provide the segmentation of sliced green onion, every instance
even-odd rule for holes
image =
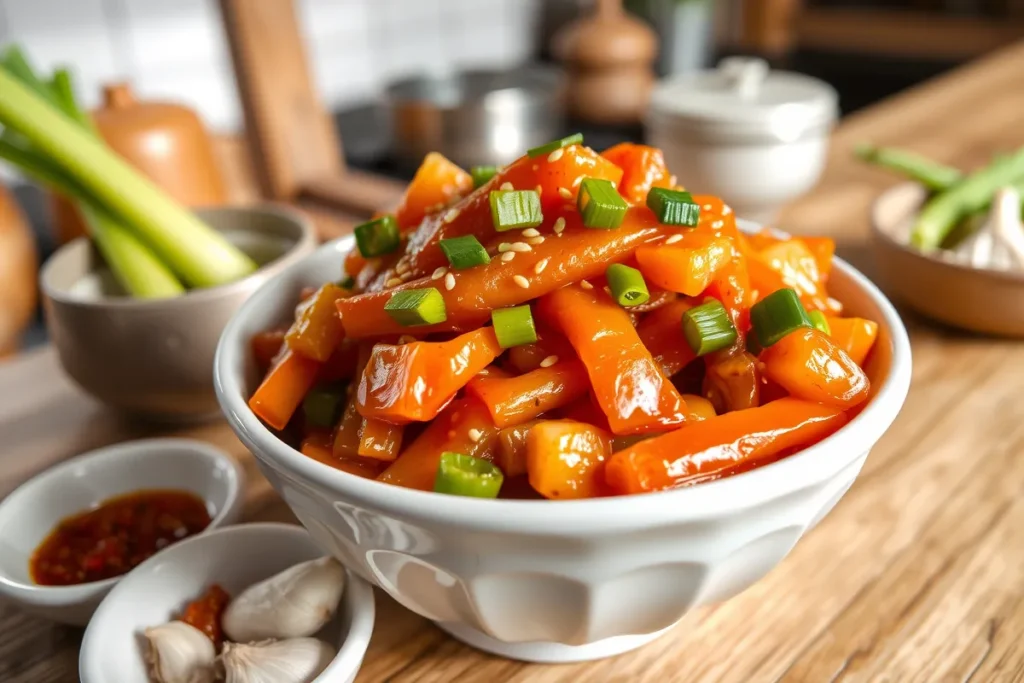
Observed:
[[[493,327],[499,344],[503,349],[536,342],[537,336],[529,304],[514,307],[494,310],[491,315]]]
[[[434,484],[434,491],[447,494],[481,498],[496,498],[503,483],[504,475],[498,467],[483,459],[453,452],[442,452]]]
[[[314,427],[329,428],[335,425],[340,415],[346,388],[342,386],[318,387],[311,390],[306,396],[303,402],[303,412],[307,424]]]
[[[682,328],[688,344],[699,357],[727,347],[734,343],[737,337],[737,332],[726,310],[720,301],[713,299],[701,305],[687,310],[682,317]]]
[[[540,201],[540,195],[534,190],[500,190],[490,192],[489,198],[493,224],[496,230],[501,232],[519,228],[534,227],[539,226],[542,222],[543,218]]]
[[[400,244],[400,235],[398,226],[393,216],[388,215],[359,225],[354,228],[355,239],[360,253],[364,258],[371,258],[391,253],[397,250]]]
[[[629,206],[610,181],[596,178],[586,178],[582,181],[577,198],[577,205],[582,217],[583,225],[588,228],[611,229],[617,228],[622,224]]]
[[[613,297],[620,306],[627,307],[639,305],[649,301],[650,295],[642,275],[639,270],[622,264],[611,264],[606,271],[606,278]]]
[[[439,245],[453,269],[464,269],[486,264],[491,261],[487,251],[473,234],[454,238],[440,240]]]
[[[750,314],[752,327],[762,348],[767,348],[795,330],[813,326],[809,317],[796,292],[789,288],[784,288],[770,294],[750,308]]]
[[[424,288],[396,291],[385,305],[384,310],[399,324],[408,327],[434,324],[446,321],[446,311],[444,299],[440,292],[435,288]]]
[[[344,289],[350,290],[354,288],[356,283],[353,277],[347,276],[342,280],[338,282],[338,286]]]
[[[583,136],[580,132],[557,140],[553,141],[540,146],[529,149],[527,152],[528,157],[533,158],[551,153],[556,150],[572,145],[582,144],[583,140]]]
[[[693,227],[698,224],[700,213],[700,207],[693,199],[689,192],[660,188],[651,188],[647,194],[646,204],[656,215],[660,223],[667,225],[677,225]]]
[[[470,174],[472,178],[474,189],[478,188],[488,182],[497,172],[497,167],[493,166],[475,166],[470,169]]]
[[[747,352],[754,356],[758,356],[763,349],[760,344],[755,333],[751,332],[747,334],[745,346]]]
[[[808,317],[813,327],[827,335],[831,334],[830,326],[823,312],[819,310],[813,310],[808,312]]]

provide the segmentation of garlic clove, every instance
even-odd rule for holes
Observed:
[[[229,604],[222,618],[222,626],[229,639],[236,642],[247,642],[312,636],[334,615],[344,588],[345,571],[342,565],[333,558],[325,557],[296,565],[245,590]]]
[[[151,669],[151,680],[155,683],[212,683],[215,679],[215,670],[214,666],[216,655],[212,641],[201,631],[188,624],[177,620],[166,624],[146,629],[144,633],[148,643],[146,657]]]
[[[337,652],[331,645],[314,638],[293,638],[284,640],[245,644],[225,643],[224,650],[219,660],[224,669],[226,683],[311,683],[330,664]]]
[[[1024,264],[1024,226],[1021,219],[1021,194],[1013,188],[1007,187],[998,190],[992,202],[991,217],[993,236],[999,245],[1007,263],[1007,268],[1021,268]]]

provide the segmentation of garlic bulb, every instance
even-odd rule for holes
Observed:
[[[151,667],[151,678],[154,683],[212,683],[215,679],[214,665],[216,656],[213,643],[203,632],[188,624],[177,620],[163,625],[149,628],[143,631],[149,646],[147,650],[147,660]]]
[[[330,664],[336,653],[333,647],[315,638],[294,638],[280,641],[266,641],[247,645],[226,643],[220,659],[224,669],[226,683],[310,683]]]
[[[329,556],[296,565],[245,590],[230,603],[222,618],[222,626],[229,639],[236,642],[244,642],[312,636],[333,616],[344,588],[345,572],[341,564]]]

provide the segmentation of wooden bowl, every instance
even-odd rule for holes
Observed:
[[[926,188],[915,183],[904,183],[890,189],[878,197],[871,209],[871,228],[879,274],[888,291],[917,311],[931,318],[962,329],[985,334],[1024,338],[1024,273],[974,268],[954,261],[940,252],[926,254],[910,247],[905,239],[916,216],[927,196]]]

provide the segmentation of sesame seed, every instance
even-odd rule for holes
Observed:
[[[339,310],[337,313],[339,321],[340,320],[343,318],[343,315],[341,311]]]
[[[603,289],[604,289],[605,293],[609,295],[610,296],[612,292],[610,287],[606,285]]]
[[[522,230],[521,235],[524,237],[535,237],[540,235],[540,232],[535,228],[530,227]]]
[[[513,282],[521,288],[528,289],[530,285],[529,280],[525,277],[521,275],[517,275],[513,277]]]
[[[558,217],[554,223],[553,227],[553,231],[557,234],[561,234],[565,228],[566,222],[564,217]]]
[[[537,235],[539,236],[529,238],[527,241],[528,244],[533,245],[537,245],[541,244],[545,241],[545,237],[541,235]]]
[[[586,280],[581,280],[580,283],[581,288],[585,290],[591,290],[593,289],[593,285]]]
[[[437,280],[445,276],[447,272],[447,268],[442,266],[437,268],[432,274],[431,277],[432,280]]]
[[[506,263],[511,261],[515,258],[516,252],[508,251],[501,254],[501,261]]]
[[[410,264],[406,261],[399,261],[396,265],[395,271],[398,275],[402,275],[410,269]]]
[[[711,211],[710,210],[712,209],[712,205],[710,204],[705,204],[702,206],[703,210]]]
[[[539,365],[543,368],[547,368],[552,366],[557,363],[559,359],[557,355],[549,355],[542,360]]]
[[[565,199],[571,199],[573,195],[570,190],[563,187],[561,187],[557,190],[560,196]]]
[[[534,270],[535,274],[540,274],[544,271],[548,264],[550,259],[549,258],[545,258],[535,264]]]
[[[542,195],[543,191],[542,185],[538,184],[535,189],[538,195]]]
[[[716,220],[711,223],[712,230],[713,229],[720,229],[724,227],[724,222],[720,220]]]
[[[558,148],[550,153],[547,158],[548,162],[554,162],[559,160],[563,156],[564,152],[563,148]]]
[[[511,250],[511,243],[504,242],[499,244],[498,249],[498,253],[503,253],[507,252]]]
[[[473,429],[468,430],[468,436],[471,441],[475,443],[479,441],[482,438],[483,434],[480,429],[471,428]]]
[[[397,277],[392,277],[385,282],[385,287],[393,287],[402,284],[402,280]]]
[[[456,283],[453,273],[448,272],[444,279],[444,283],[446,290],[451,291],[455,287]]]
[[[676,243],[683,239],[683,234],[674,234],[665,239],[665,244],[668,245]]]
[[[509,250],[516,252],[528,252],[532,251],[532,247],[528,244],[524,242],[518,241],[520,242],[515,242],[509,245]]]
[[[414,277],[414,273],[410,271],[407,271],[399,276],[400,279],[404,282],[410,280]]]
[[[446,214],[443,220],[444,223],[450,223],[455,220],[458,216],[460,212],[458,209],[450,209]]]
[[[536,171],[539,170],[539,164],[533,164],[532,166],[532,170]]]
[[[449,441],[454,440],[457,434],[455,430],[449,430],[447,434],[447,436]]]
[[[576,187],[580,185],[584,177],[582,176],[577,176],[574,180],[572,184],[573,187]]]
[[[501,185],[499,189],[504,191],[513,190],[513,186],[511,182],[506,181]]]

